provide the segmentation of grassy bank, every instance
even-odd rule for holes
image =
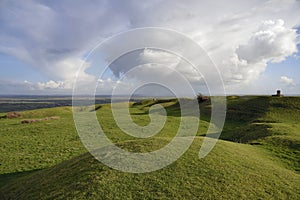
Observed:
[[[1,148],[0,187],[2,198],[35,199],[103,199],[111,198],[118,199],[158,199],[162,198],[185,199],[197,198],[212,199],[299,199],[299,187],[300,177],[299,173],[300,125],[300,98],[296,97],[273,98],[269,97],[235,97],[228,97],[228,110],[224,130],[218,143],[211,153],[203,159],[198,159],[198,154],[209,123],[210,103],[206,102],[200,105],[201,119],[197,136],[190,148],[180,159],[163,169],[153,172],[142,174],[130,174],[113,170],[94,159],[83,146],[75,130],[70,107],[62,107],[23,111],[21,118],[11,119],[0,119]],[[147,152],[161,148],[173,138],[179,125],[180,117],[180,109],[177,99],[172,100],[156,101],[148,100],[138,103],[131,104],[130,110],[133,121],[140,125],[147,125],[150,121],[148,113],[150,106],[159,103],[167,109],[168,117],[164,127],[161,132],[153,137],[145,139],[136,139],[123,133],[113,120],[110,104],[97,106],[97,116],[107,136],[120,147],[136,152]],[[21,119],[42,118],[59,115],[59,120],[52,120],[29,124],[21,124]]]

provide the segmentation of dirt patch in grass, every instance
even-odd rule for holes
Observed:
[[[32,123],[44,121],[51,120],[60,119],[60,117],[58,116],[50,116],[52,117],[48,117],[39,119],[25,119],[20,122],[23,124]]]

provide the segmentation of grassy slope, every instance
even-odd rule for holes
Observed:
[[[205,158],[201,160],[197,157],[201,143],[201,139],[197,138],[190,149],[176,162],[161,170],[144,174],[131,174],[119,172],[111,169],[103,165],[94,159],[88,154],[85,154],[51,168],[40,171],[18,181],[15,185],[13,181],[10,185],[3,188],[7,196],[20,196],[24,199],[33,199],[37,198],[48,199],[61,199],[72,198],[82,199],[86,198],[121,199],[131,198],[135,199],[146,198],[174,198],[178,199],[183,198],[212,198],[217,199],[221,197],[225,199],[238,198],[249,199],[266,198],[270,199],[273,197],[284,199],[288,198],[293,199],[297,199],[297,182],[300,178],[291,171],[286,169],[279,164],[275,162],[266,154],[261,152],[255,147],[249,145],[237,144],[220,141],[215,149]],[[123,145],[132,148],[132,146],[146,146],[150,141],[140,140],[136,142],[128,142]],[[162,139],[154,139],[151,144],[158,144],[165,141]],[[153,148],[158,147],[154,145]]]
[[[69,198],[119,198],[123,197],[134,198],[186,198],[190,197],[217,198],[221,196],[226,199],[239,198],[282,198],[299,199],[298,191],[300,178],[297,171],[299,164],[299,117],[300,99],[283,98],[251,97],[236,98],[232,97],[229,100],[228,118],[222,138],[238,142],[261,144],[255,146],[222,141],[219,141],[215,149],[205,158],[200,160],[197,155],[202,141],[201,137],[197,138],[188,152],[177,161],[166,168],[158,171],[144,174],[130,174],[118,172],[107,167],[95,160],[88,154],[81,154],[85,152],[74,129],[69,108],[44,109],[24,112],[24,118],[34,118],[57,115],[62,119],[55,121],[50,121],[24,125],[20,124],[20,119],[0,119],[1,131],[1,151],[0,160],[1,184],[5,185],[0,190],[5,197],[17,197],[23,199],[58,198],[62,199]],[[110,138],[124,148],[139,151],[148,151],[160,148],[171,139],[178,126],[179,109],[175,101],[162,102],[167,109],[170,116],[164,129],[154,138],[131,141],[133,138],[124,134],[114,124],[109,105],[104,105],[97,111],[97,115]],[[139,124],[146,124],[150,121],[147,113],[148,109],[154,102],[149,101],[132,106],[133,120]],[[198,135],[204,134],[208,124],[205,120],[209,120],[209,105],[201,104],[201,110],[203,114]],[[42,170],[36,172],[37,168]]]
[[[86,151],[82,145],[77,134],[76,134],[73,120],[71,120],[71,108],[65,107],[58,108],[52,108],[27,111],[22,112],[22,119],[0,119],[0,132],[1,136],[0,143],[0,159],[1,163],[0,168],[1,175],[0,176],[1,181],[0,185],[3,185],[7,179],[13,178],[16,176],[20,176],[26,172],[34,171],[58,164],[58,163],[69,159]],[[37,123],[27,124],[22,124],[19,122],[23,119],[34,118],[34,119],[48,117],[51,116],[60,116],[60,119],[56,120],[45,121]]]
[[[221,138],[224,139],[237,142],[255,144],[261,144],[263,148],[268,149],[274,155],[284,162],[287,168],[288,167],[299,172],[300,170],[300,122],[300,98],[296,97],[286,97],[282,98],[272,97],[242,97],[229,99],[229,103],[225,128]]]

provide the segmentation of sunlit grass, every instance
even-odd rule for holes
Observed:
[[[200,105],[201,119],[197,136],[190,149],[177,161],[165,168],[154,172],[143,174],[130,174],[113,170],[94,159],[83,146],[76,132],[72,116],[71,108],[65,107],[24,111],[21,118],[13,119],[0,119],[1,135],[0,196],[23,199],[155,199],[159,198],[184,199],[220,199],[299,199],[299,176],[300,98],[286,97],[282,98],[262,97],[228,97],[228,109],[225,127],[221,138],[228,141],[219,141],[211,153],[202,160],[197,157],[205,134],[209,125],[210,113],[210,103],[206,102]],[[180,109],[176,99],[160,101],[147,100],[139,103],[129,105],[132,119],[137,125],[146,126],[150,121],[148,113],[150,106],[159,103],[166,108],[168,115],[164,128],[154,137],[142,139],[138,139],[123,133],[114,120],[109,104],[98,106],[97,115],[99,122],[107,136],[118,146],[133,152],[148,152],[161,148],[171,140],[177,132],[180,120]],[[20,124],[22,119],[51,117],[59,115],[60,119],[27,124]]]

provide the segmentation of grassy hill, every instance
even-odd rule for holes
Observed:
[[[197,136],[190,148],[180,159],[163,169],[153,172],[142,174],[133,174],[120,172],[109,168],[96,160],[88,153],[81,143],[74,127],[70,107],[65,107],[24,111],[21,118],[11,119],[0,119],[1,137],[0,193],[4,199],[127,199],[162,199],[166,198],[179,199],[221,199],[300,199],[299,191],[300,176],[299,172],[300,148],[300,97],[253,97],[249,96],[241,97],[228,97],[228,111],[224,130],[218,143],[211,153],[202,160],[197,157],[205,134],[209,124],[210,102],[200,104],[201,120]],[[105,132],[112,141],[124,149],[137,152],[147,152],[161,148],[170,141],[177,131],[180,113],[180,108],[176,99],[155,101],[149,100],[133,104],[131,108],[132,119],[138,124],[145,125],[149,122],[148,110],[150,106],[158,103],[164,106],[168,113],[167,122],[161,132],[155,136],[147,139],[136,139],[123,133],[115,124],[109,105],[97,105],[97,116]],[[21,119],[50,117],[59,115],[59,120],[52,120],[29,124],[20,124]]]
[[[234,100],[230,99],[228,109],[225,128],[221,138],[224,139],[237,142],[260,145],[264,148],[269,150],[275,156],[285,163],[287,167],[298,172],[299,174],[300,168],[300,98],[298,97],[249,97],[245,97],[241,102],[238,98]]]

